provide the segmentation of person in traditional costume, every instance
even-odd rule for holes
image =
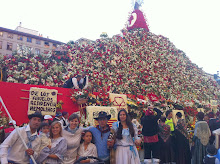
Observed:
[[[61,121],[62,117],[62,113],[60,112],[56,112],[55,119],[54,117],[53,122],[57,121]]]
[[[50,134],[51,142],[51,146],[44,147],[40,152],[39,157],[38,155],[37,162],[40,164],[61,164],[63,160],[65,152],[67,151],[67,142],[65,138],[63,137],[62,136],[62,127],[60,122],[56,121],[51,124]]]
[[[97,153],[97,149],[94,143],[94,139],[92,134],[91,131],[87,130],[85,130],[84,132],[83,130],[81,144],[79,148],[78,154],[78,158],[87,157],[89,156],[98,157]],[[91,163],[96,161],[93,159],[88,159],[86,160],[82,160],[81,163]]]
[[[175,128],[175,136],[176,140],[175,145],[175,150],[176,164],[191,164],[191,153],[189,143],[188,137],[187,126],[184,119],[182,119],[182,114],[181,112],[177,112],[176,114],[177,118],[177,124]]]
[[[204,119],[204,113],[202,112],[198,112],[197,117],[198,121],[195,126],[193,141],[194,147],[193,146],[192,159],[192,164],[201,164],[203,161],[204,156],[206,155],[206,148],[209,142],[209,138],[211,135],[211,133],[208,125],[206,121],[202,120]]]
[[[68,122],[69,113],[65,111],[62,112],[62,117],[60,121],[63,128],[66,128],[67,127],[69,123]]]
[[[44,148],[48,146],[51,146],[51,139],[49,135],[51,134],[49,134],[50,130],[50,125],[48,123],[42,122],[40,127],[39,136],[41,139],[41,144],[40,151]]]
[[[107,115],[107,113],[103,111],[99,112],[99,113],[97,118],[93,118],[96,119],[98,122],[100,124],[96,126],[98,127],[93,127],[89,129],[92,133],[94,137],[96,147],[97,147],[98,158],[102,159],[105,163],[106,164],[110,164],[110,147],[113,147],[114,143],[114,141],[108,141],[108,139],[111,133],[111,130],[108,124],[107,124],[109,119],[111,118],[111,115]]]
[[[79,116],[76,114],[71,114],[69,118],[69,125],[65,128],[64,128],[63,132],[63,136],[67,141],[67,151],[64,156],[64,160],[63,163],[66,164],[73,164],[76,160],[77,155],[77,151],[80,145],[81,137],[82,131],[83,133],[83,128],[79,126]]]
[[[80,90],[85,89],[84,86],[85,88],[84,83],[86,86],[86,81],[87,77],[84,81],[84,77],[82,81],[82,76],[80,75],[76,75],[78,76],[69,79],[64,83],[63,88],[72,88]]]
[[[139,9],[142,4],[143,4],[143,0],[133,0],[134,11],[132,12],[130,17],[128,21],[128,25],[127,28],[128,30],[141,29],[139,28],[143,29],[148,32],[149,30],[148,26],[146,22],[146,20],[142,11]]]
[[[22,142],[22,141],[15,129],[8,137],[7,137],[5,141],[1,144],[0,149],[1,164],[15,163],[26,164],[30,163],[30,155],[32,155],[36,159],[39,153],[39,149],[41,144],[41,141],[39,137],[38,138],[37,130],[39,127],[43,118],[43,117],[40,112],[36,112],[28,116],[29,120],[30,120],[28,125],[23,127],[19,128],[18,129],[21,135],[28,147],[28,149],[26,149]]]
[[[161,116],[159,124],[159,134],[158,132],[160,147],[160,163],[162,164],[164,163],[168,163],[172,162],[171,157],[171,145],[170,126],[166,124],[165,125],[166,117],[162,116]]]
[[[208,124],[211,132],[211,136],[209,142],[211,144],[213,144],[215,140],[215,135],[214,137],[213,131],[220,128],[220,121],[217,119],[216,118],[214,113],[213,112],[209,112],[208,115],[210,119],[209,120]]]
[[[133,124],[132,123],[128,114],[126,110],[124,109],[123,109],[119,111],[118,116],[118,122],[114,122],[112,125],[112,129],[115,131],[116,137],[115,145],[116,147],[115,158],[116,164],[120,164],[124,163],[129,164],[140,164],[140,161],[138,152],[136,146],[141,144],[141,140],[138,136],[138,132],[137,127]]]
[[[144,162],[146,164],[151,164],[152,162],[153,161],[153,163],[158,164],[160,160],[159,161],[160,155],[160,147],[158,137],[159,128],[158,125],[158,121],[163,113],[158,109],[157,108],[153,108],[153,110],[149,108],[146,112],[145,116],[142,117],[141,121],[142,127],[143,125],[142,133],[144,137],[144,149],[145,153]],[[154,112],[155,110],[156,114],[155,116]],[[153,160],[152,159],[153,157]]]
[[[89,85],[88,75],[87,77],[86,72],[84,72],[83,71],[82,76],[79,82],[79,88],[83,89],[87,89]]]

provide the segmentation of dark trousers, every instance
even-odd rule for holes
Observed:
[[[160,158],[160,147],[159,142],[154,142],[156,143],[144,143],[144,154],[145,152],[144,157],[144,159],[149,159],[153,158],[158,159]],[[152,156],[151,154],[152,152]]]

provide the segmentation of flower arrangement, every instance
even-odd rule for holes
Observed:
[[[59,111],[63,109],[62,105],[65,103],[61,100],[59,101],[58,102],[56,106],[56,109]]]
[[[196,116],[198,113],[197,109],[193,107],[185,107],[184,110],[185,114],[192,117]]]
[[[74,102],[78,104],[84,104],[88,102],[88,91],[86,90],[80,91],[72,89],[71,90],[71,95],[70,99]]]

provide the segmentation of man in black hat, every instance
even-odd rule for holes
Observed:
[[[110,128],[108,124],[107,124],[109,119],[111,118],[111,115],[108,115],[106,112],[102,111],[100,111],[98,117],[93,119],[96,119],[98,122],[100,124],[96,127],[92,127],[94,128],[88,129],[91,131],[93,135],[95,140],[95,144],[97,148],[98,158],[103,159],[101,160],[105,161],[105,164],[110,164],[110,152],[108,148],[109,147],[113,147],[114,143],[114,141],[108,141],[108,138],[110,134]]]
[[[37,130],[39,127],[43,118],[43,117],[40,112],[36,112],[28,116],[29,120],[30,120],[28,125],[24,127],[18,128],[19,133],[20,131],[21,136],[26,143],[28,147],[28,149],[26,149],[21,140],[21,139],[15,129],[12,133],[11,133],[1,145],[0,155],[1,159],[1,164],[15,163],[26,164],[30,163],[30,155],[32,155],[36,160],[41,143],[41,141],[39,137],[38,138]]]

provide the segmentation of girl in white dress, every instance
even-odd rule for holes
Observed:
[[[128,114],[126,110],[124,109],[123,109],[119,111],[118,116],[118,122],[114,122],[112,125],[112,129],[115,131],[116,139],[115,143],[116,147],[115,158],[116,164],[124,164],[122,163],[131,164],[140,164],[140,162],[139,155],[137,150],[136,145],[140,145],[141,141],[141,140],[138,136],[138,132],[136,126],[133,124],[132,123]]]
[[[82,135],[82,142],[79,149],[78,154],[78,158],[90,156],[97,157],[97,149],[95,145],[94,144],[93,140],[93,136],[91,132],[92,131],[86,130],[85,130]],[[88,159],[86,160],[82,160],[81,163],[91,163],[96,161],[93,159]]]

